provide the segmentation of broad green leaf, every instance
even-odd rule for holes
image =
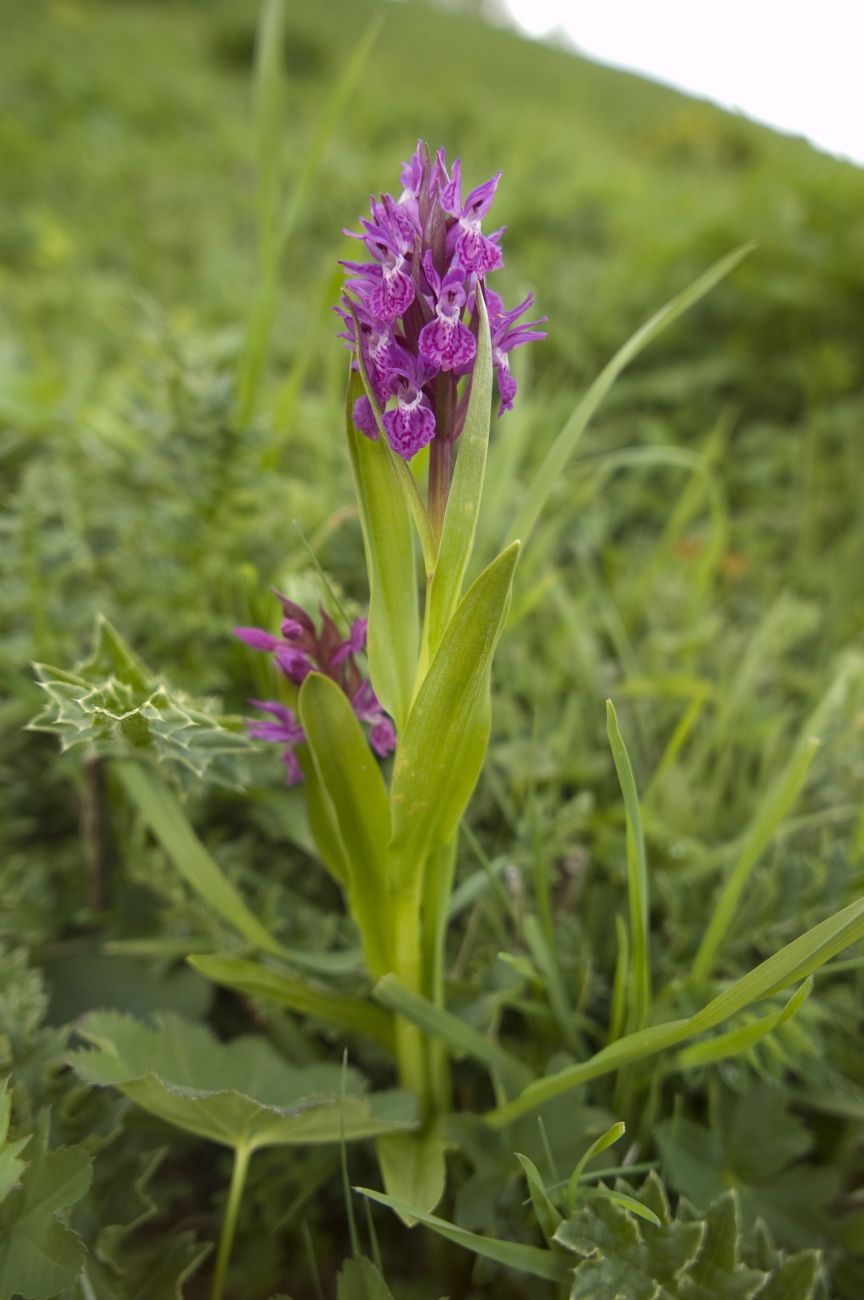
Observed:
[[[124,787],[149,829],[160,843],[183,878],[224,921],[258,948],[279,955],[283,954],[281,947],[249,909],[198,837],[187,819],[178,799],[157,773],[138,763],[124,762],[114,765]]]
[[[548,1244],[564,1219],[549,1197],[537,1166],[526,1155],[515,1152],[516,1158],[521,1165],[527,1181],[532,1204],[538,1224]]]
[[[544,1102],[572,1088],[685,1041],[715,1027],[749,1005],[774,994],[807,977],[845,948],[864,937],[864,902],[862,898],[823,921],[771,956],[746,975],[732,984],[697,1013],[689,1018],[647,1028],[628,1035],[604,1048],[589,1060],[535,1081],[515,1100],[490,1112],[486,1118],[493,1126],[502,1126]]]
[[[321,862],[341,887],[347,890],[350,884],[350,866],[346,849],[343,843],[336,813],[329,795],[318,772],[308,745],[298,746],[297,752],[305,777],[305,798],[308,823]]]
[[[376,1000],[393,1012],[404,1017],[420,1028],[425,1036],[441,1041],[456,1055],[466,1055],[485,1065],[490,1072],[499,1077],[509,1091],[518,1091],[530,1082],[531,1072],[523,1063],[468,1023],[406,987],[392,974],[388,974],[374,986],[373,995]]]
[[[28,1151],[29,1162],[21,1177],[20,1186],[10,1192],[0,1208],[0,1297],[22,1296],[30,1300],[48,1300],[62,1290],[73,1286],[81,1271],[85,1255],[84,1246],[77,1234],[57,1220],[56,1215],[79,1201],[91,1184],[92,1168],[90,1157],[78,1148],[64,1147],[51,1151],[47,1150],[48,1126],[46,1113]]]
[[[108,1217],[108,1226],[101,1227],[86,1266],[87,1278],[95,1300],[183,1300],[185,1284],[198,1269],[211,1250],[211,1245],[197,1241],[194,1231],[173,1226],[170,1233],[156,1230],[160,1209],[150,1192],[150,1184],[168,1153],[166,1147],[143,1157],[137,1153],[116,1157],[110,1187],[106,1189],[104,1206],[94,1205],[93,1212],[99,1222]],[[90,1292],[82,1291],[81,1300],[91,1300]]]
[[[78,1075],[88,1083],[118,1088],[144,1109],[185,1130],[226,1146],[250,1152],[265,1146],[339,1142],[343,1134],[349,1140],[408,1130],[413,1127],[413,1103],[406,1093],[367,1094],[365,1082],[356,1071],[347,1071],[343,1096],[343,1068],[333,1063],[298,1068],[287,1064],[262,1038],[242,1038],[223,1045],[203,1027],[170,1015],[156,1017],[154,1029],[121,1014],[95,1012],[83,1019],[77,1030],[95,1047],[72,1054],[71,1062]]]
[[[192,954],[188,959],[191,966],[213,982],[257,998],[275,1002],[296,1012],[333,1023],[348,1031],[360,1033],[374,1039],[392,1051],[394,1046],[393,1017],[370,1003],[332,993],[326,989],[313,985],[291,973],[246,959]]]
[[[338,1276],[337,1289],[338,1300],[393,1300],[393,1295],[377,1267],[368,1259],[363,1256],[345,1261]]]
[[[348,897],[350,908],[359,923],[371,972],[378,976],[388,969],[390,940],[386,928],[382,903],[385,884],[385,857],[391,829],[390,806],[380,767],[365,737],[346,695],[334,681],[314,671],[305,678],[299,694],[299,712],[318,778],[326,789],[336,816],[349,867]]]
[[[615,710],[611,700],[607,700],[607,733],[625,805],[627,829],[627,857],[628,891],[632,945],[632,962],[630,971],[629,1010],[628,1024],[630,1028],[642,1028],[645,1023],[651,999],[651,987],[648,942],[649,914],[649,888],[645,844],[637,791],[628,752],[619,731]]]
[[[9,1142],[8,1136],[11,1113],[11,1100],[8,1089],[9,1079],[4,1077],[0,1082],[0,1202],[2,1202],[15,1185],[20,1182],[22,1173],[28,1161],[20,1159],[20,1154],[31,1140],[31,1134]]]
[[[710,976],[716,954],[733,920],[741,895],[757,861],[774,837],[778,828],[800,793],[820,743],[817,739],[809,739],[798,747],[784,770],[759,804],[755,818],[748,830],[740,856],[721,890],[720,895],[711,912],[711,918],[694,961],[692,975],[696,983],[704,982]]]
[[[394,1210],[406,1221],[416,1220],[431,1228],[441,1236],[471,1251],[475,1254],[532,1276],[559,1283],[565,1282],[571,1271],[569,1261],[562,1255],[534,1246],[498,1240],[468,1231],[426,1212],[398,1198],[358,1186],[357,1191]]]
[[[454,835],[478,776],[487,742],[489,719],[488,705],[489,673],[495,647],[506,620],[519,544],[514,542],[477,578],[460,602],[416,698],[398,748],[392,779],[393,838],[390,846],[393,884],[409,885],[422,870],[430,849],[447,841]]]
[[[713,288],[740,263],[754,245],[745,245],[722,258],[700,276],[685,290],[667,303],[630,338],[608,363],[580,401],[547,453],[526,494],[512,527],[512,536],[527,542],[548,499],[560,482],[566,465],[594,414],[626,366],[657,336]]]
[[[419,1207],[425,1214],[434,1210],[444,1193],[446,1178],[445,1156],[447,1143],[434,1127],[422,1133],[406,1133],[378,1138],[377,1152],[384,1184],[390,1194],[404,1203]],[[410,1215],[404,1221],[412,1227],[415,1216]]]
[[[372,441],[356,429],[352,416],[353,403],[363,392],[362,379],[355,372],[349,381],[346,418],[349,449],[359,505],[370,593],[368,636],[368,657],[371,682],[381,704],[392,716],[400,734],[408,717],[419,653],[418,593],[411,519],[392,457],[383,438]]]
[[[483,490],[491,415],[493,368],[488,316],[482,291],[478,285],[476,298],[479,320],[476,358],[463,430],[458,442],[458,455],[448,498],[434,575],[428,594],[429,646],[433,657],[460,597],[462,583],[472,551]]]

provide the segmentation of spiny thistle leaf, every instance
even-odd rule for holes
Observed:
[[[235,761],[253,748],[239,719],[220,714],[211,700],[197,700],[151,675],[104,617],[97,619],[92,653],[71,672],[44,664],[34,664],[37,679],[47,696],[46,707],[31,722],[28,728],[57,735],[64,751],[81,744],[94,756],[145,759],[168,765],[176,775],[192,774],[197,780],[207,779],[219,784],[237,786],[241,784]]]

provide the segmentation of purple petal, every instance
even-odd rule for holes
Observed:
[[[432,439],[435,433],[435,417],[428,405],[424,401],[409,405],[399,405],[395,410],[384,412],[383,420],[389,443],[393,450],[408,461]]]
[[[306,655],[301,651],[289,646],[281,645],[274,655],[277,664],[287,676],[297,684],[301,683],[311,671],[311,665]]]
[[[281,643],[277,637],[261,629],[253,627],[238,627],[233,629],[235,636],[252,648],[267,652],[275,650]]]
[[[357,428],[369,438],[374,441],[378,439],[378,427],[374,412],[368,397],[362,396],[355,401],[352,410],[352,418]]]
[[[281,756],[281,761],[285,764],[286,770],[286,785],[289,787],[304,781],[304,775],[294,752],[293,749],[286,749]]]
[[[490,239],[483,235],[478,226],[465,225],[461,231],[455,242],[455,256],[466,272],[472,271],[479,275],[484,275],[500,267],[504,261],[501,249]]]
[[[472,221],[479,221],[487,215],[491,207],[502,172],[498,171],[490,180],[477,187],[468,195],[461,215]]]
[[[426,324],[421,331],[418,342],[419,350],[424,360],[442,370],[449,371],[469,364],[476,356],[476,341],[470,330],[460,322],[438,318]]]
[[[410,278],[397,268],[391,271],[385,271],[379,284],[374,287],[368,297],[368,302],[371,309],[381,321],[390,322],[403,315],[414,301],[415,293],[414,286]]]
[[[374,751],[381,757],[385,757],[391,753],[395,747],[396,741],[395,729],[390,719],[382,716],[380,721],[373,726],[370,735],[370,742]]]
[[[452,178],[441,190],[440,200],[441,206],[445,212],[454,217],[460,216],[462,211],[461,196],[461,160],[457,157],[452,164]]]

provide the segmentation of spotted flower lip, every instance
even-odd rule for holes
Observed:
[[[367,252],[370,261],[343,261],[348,274],[341,303],[336,309],[345,324],[340,335],[353,354],[355,369],[361,360],[371,392],[356,401],[352,410],[356,427],[370,439],[378,439],[379,428],[372,402],[378,406],[385,435],[393,450],[408,461],[426,445],[453,444],[460,435],[476,358],[479,321],[477,294],[482,290],[488,311],[501,414],[512,408],[517,386],[510,372],[509,354],[517,347],[546,336],[538,327],[546,317],[519,326],[518,321],[533,301],[530,294],[516,309],[505,310],[500,296],[485,284],[486,277],[504,264],[500,242],[505,227],[486,234],[481,227],[493,204],[502,174],[498,172],[463,196],[461,159],[456,158],[449,170],[444,149],[434,153],[421,141],[400,172],[401,194],[371,197],[370,216],[361,218],[359,231],[344,231]]]
[[[368,623],[363,617],[353,621],[346,640],[323,607],[319,612],[319,627],[307,612],[279,592],[275,592],[284,614],[279,637],[255,626],[234,628],[235,635],[251,648],[271,654],[279,670],[296,687],[314,670],[334,680],[350,701],[358,720],[368,727],[370,744],[378,756],[385,757],[394,749],[396,741],[394,726],[382,708],[369,681],[363,677],[355,658],[365,651]],[[250,699],[249,704],[270,716],[266,719],[249,719],[246,723],[250,737],[281,745],[287,785],[294,785],[305,778],[295,750],[306,741],[303,727],[293,710],[279,701]]]

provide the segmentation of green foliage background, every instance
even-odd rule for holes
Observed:
[[[346,360],[335,334],[336,263],[370,191],[393,188],[418,135],[461,156],[470,184],[503,167],[496,214],[506,226],[506,299],[534,290],[550,336],[521,360],[518,408],[492,429],[486,555],[517,512],[521,486],[594,374],[640,321],[730,247],[755,239],[750,259],[626,372],[583,441],[527,555],[494,674],[498,701],[490,765],[475,798],[459,864],[466,899],[452,937],[452,1007],[478,1028],[494,1026],[537,1074],[577,1053],[609,1011],[616,952],[614,917],[626,900],[623,808],[605,735],[604,697],[614,696],[641,792],[653,889],[651,964],[671,1015],[695,1009],[681,985],[709,919],[716,889],[795,746],[815,731],[823,743],[793,815],[758,863],[719,961],[719,978],[732,977],[860,893],[864,874],[863,447],[864,173],[709,106],[426,4],[291,0],[284,51],[285,88],[276,143],[257,137],[250,85],[257,7],[246,0],[4,0],[0,60],[5,109],[0,121],[0,723],[4,1068],[12,1070],[15,1132],[35,1132],[41,1108],[52,1104],[51,1147],[82,1146],[96,1158],[93,1189],[71,1214],[92,1255],[96,1296],[140,1299],[161,1231],[165,1272],[152,1297],[205,1294],[201,1244],[213,1238],[224,1180],[223,1159],[103,1093],[87,1093],[62,1067],[71,1021],[93,1007],[205,1017],[226,1037],[256,1028],[299,1065],[339,1052],[283,1011],[211,991],[175,954],[227,948],[231,938],[177,878],[108,778],[112,881],[101,880],[92,819],[100,777],[23,724],[44,704],[30,661],[71,666],[88,653],[95,614],[107,615],[166,687],[235,712],[268,689],[265,671],[229,634],[232,624],[270,622],[270,583],[312,603],[324,597],[308,547],[351,609],[365,603],[362,553],[341,426]],[[584,1146],[631,1102],[640,1159],[656,1159],[667,1187],[703,1211],[730,1183],[783,1247],[824,1249],[830,1293],[853,1300],[864,1291],[864,1222],[860,1202],[864,1065],[859,1048],[861,972],[853,963],[822,975],[800,1015],[746,1055],[679,1073],[617,1090],[600,1084],[545,1116],[562,1179]],[[274,756],[242,753],[238,789],[182,782],[194,823],[255,913],[289,945],[318,950],[353,944],[324,874],[313,874],[298,795],[284,792]],[[272,1152],[254,1164],[238,1247],[236,1297],[309,1292],[314,1255],[328,1289],[348,1246],[334,1155]],[[467,1229],[529,1240],[521,1174],[511,1152],[466,1121],[451,1213]],[[384,21],[301,203],[274,281],[261,250],[257,158],[273,149],[279,186],[295,194],[345,65],[379,9]],[[434,1251],[430,1289],[408,1269],[396,1230],[377,1210],[389,1281],[398,1296],[543,1294]],[[255,300],[276,290],[272,351],[252,419],[237,419],[234,375]],[[457,1078],[466,1110],[491,1102],[467,1065]],[[370,1157],[352,1152],[354,1182],[374,1179]],[[385,1071],[372,1051],[362,1063],[376,1083]],[[542,1158],[535,1129],[519,1148]]]

